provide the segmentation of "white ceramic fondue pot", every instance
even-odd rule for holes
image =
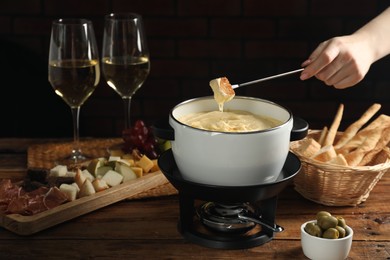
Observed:
[[[289,151],[290,137],[293,126],[293,116],[289,110],[273,102],[257,98],[238,96],[224,105],[224,110],[241,110],[250,112],[257,115],[273,118],[283,122],[275,127],[259,131],[247,132],[221,132],[204,130],[192,127],[182,123],[178,119],[190,113],[219,110],[213,96],[208,96],[184,101],[173,108],[169,116],[169,124],[173,129],[173,137],[171,141],[172,152],[178,168],[183,178],[189,181],[204,184],[222,186],[242,186],[255,185],[274,182],[281,172]]]

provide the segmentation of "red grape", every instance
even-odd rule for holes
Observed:
[[[158,141],[153,134],[151,127],[146,126],[145,122],[142,120],[136,120],[133,127],[126,129],[122,132],[122,136],[125,143],[123,149],[126,152],[130,152],[134,149],[138,149],[142,153],[152,159],[156,159],[158,157],[159,151]]]

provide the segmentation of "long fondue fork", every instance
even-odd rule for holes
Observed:
[[[268,80],[285,76],[296,73],[300,72],[304,70],[304,68],[303,68],[283,73],[267,77],[263,78],[248,82],[239,84],[232,85],[233,90],[234,89],[240,87],[249,85],[264,81]]]

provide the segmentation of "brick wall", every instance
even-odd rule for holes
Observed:
[[[132,120],[141,118],[150,123],[167,116],[171,107],[186,99],[213,94],[207,82],[214,77],[227,76],[232,83],[239,83],[298,68],[318,43],[331,37],[351,33],[383,10],[389,3],[384,0],[296,0],[292,1],[226,0],[75,0],[2,0],[0,4],[0,65],[3,80],[9,80],[11,84],[2,83],[0,113],[2,120],[0,136],[36,137],[41,136],[72,136],[72,130],[70,109],[54,92],[47,80],[47,59],[51,22],[54,18],[67,17],[84,17],[93,20],[100,50],[103,30],[103,15],[112,12],[139,12],[144,18],[151,58],[151,72],[147,81],[132,99]],[[336,90],[314,79],[302,83],[297,75],[266,82],[236,90],[237,95],[247,95],[271,100],[290,108],[294,114],[305,118],[314,129],[331,123],[334,114],[340,102],[345,104],[344,122],[342,127],[356,119],[373,102],[382,103],[382,113],[390,114],[390,58],[384,58],[373,65],[365,80],[352,89]],[[80,110],[81,136],[103,137],[120,135],[123,122],[123,107],[121,98],[108,87],[102,78],[98,88]]]

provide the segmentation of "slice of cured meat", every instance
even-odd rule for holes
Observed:
[[[12,181],[8,179],[4,179],[0,181],[0,213],[10,214],[33,215],[55,207],[64,203],[67,201],[66,195],[60,191],[57,187],[52,187],[50,188],[43,186],[27,193],[23,188],[23,187],[11,182]]]

